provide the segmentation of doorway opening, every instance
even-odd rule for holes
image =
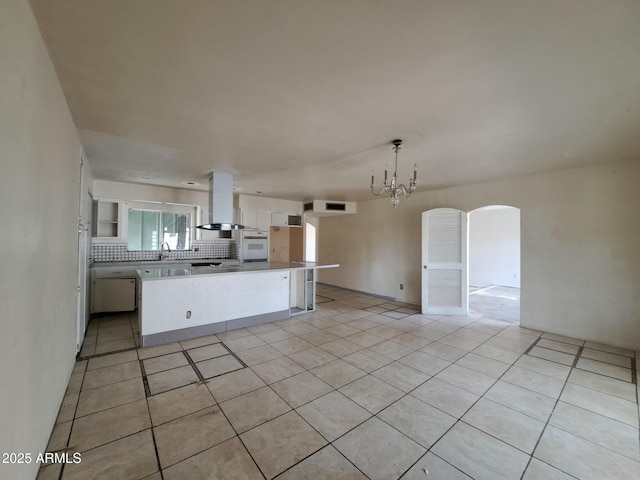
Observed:
[[[511,206],[493,205],[471,211],[468,216],[469,232],[468,246],[469,250],[469,312],[491,319],[516,324],[520,322],[520,209]]]

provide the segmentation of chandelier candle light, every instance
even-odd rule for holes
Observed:
[[[388,181],[388,173],[386,165],[385,167],[384,182],[381,190],[376,193],[374,189],[374,176],[372,171],[371,182],[371,191],[373,195],[378,196],[386,193],[390,194],[392,203],[395,208],[400,202],[398,195],[402,193],[405,197],[409,197],[416,188],[417,180],[417,167],[415,163],[414,166],[413,177],[410,177],[409,182],[409,187],[407,187],[403,184],[397,184],[397,174],[398,152],[403,142],[401,139],[396,139],[391,142],[395,153],[395,168],[390,183]]]

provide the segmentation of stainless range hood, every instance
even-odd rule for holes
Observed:
[[[233,174],[213,172],[210,177],[209,182],[209,223],[197,226],[200,229],[219,231],[254,229],[254,228],[233,223]]]

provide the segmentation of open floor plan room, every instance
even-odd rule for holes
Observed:
[[[528,329],[471,311],[469,317],[422,316],[415,306],[319,284],[317,312],[153,348],[134,348],[131,315],[106,316],[90,324],[85,348],[76,364],[47,451],[81,452],[82,463],[43,466],[37,479],[280,479],[501,479],[640,478],[636,352]],[[118,353],[107,353],[110,344]]]

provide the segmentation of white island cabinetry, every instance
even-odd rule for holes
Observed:
[[[284,263],[254,267],[245,265],[208,269],[152,267],[138,270],[139,280],[139,317],[141,341],[143,347],[154,346],[278,320],[289,318],[292,312],[292,291],[291,274],[300,270],[337,267],[339,265],[296,264]]]

